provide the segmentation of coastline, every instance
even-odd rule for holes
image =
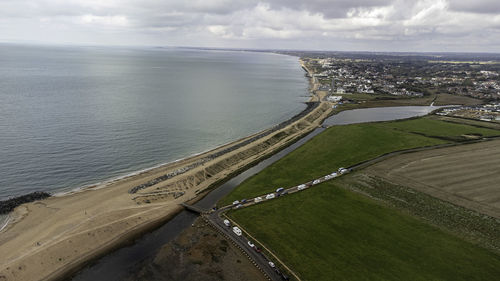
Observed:
[[[331,108],[330,103],[319,103],[309,111],[293,120],[295,116],[273,127],[212,149],[181,159],[98,184],[54,196],[45,200],[24,204],[16,208],[11,214],[9,222],[0,234],[0,251],[4,254],[0,258],[0,275],[10,280],[56,280],[67,276],[98,257],[165,222],[181,210],[179,204],[191,200],[199,200],[209,189],[232,176],[238,171],[255,163],[289,145],[305,134],[318,127],[323,119],[329,115]],[[184,173],[154,184],[131,194],[130,189],[196,162],[210,154],[217,153],[236,145],[239,146],[203,163]],[[244,142],[264,133],[268,134],[248,142]]]
[[[154,165],[150,167],[133,171],[131,172],[104,180],[68,189],[54,192],[51,196],[56,197],[61,197],[85,191],[89,189],[95,190],[97,189],[104,188],[112,183],[130,178],[130,177],[139,176],[146,173],[172,165],[183,162],[192,160],[197,157],[213,153],[223,148],[226,148],[232,146],[268,132],[272,133],[273,129],[291,121],[293,122],[299,116],[308,110],[308,104],[312,101],[303,102],[307,106],[303,110],[290,118],[279,123],[275,124],[270,127],[251,134],[232,141],[227,142],[205,150],[171,161]],[[22,195],[13,198],[21,197]]]

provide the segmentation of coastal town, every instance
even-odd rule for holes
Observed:
[[[462,96],[467,96],[488,101],[500,101],[500,64],[488,61],[441,61],[423,56],[405,57],[365,57],[357,55],[340,55],[327,58],[327,54],[306,57],[305,61],[315,72],[314,76],[320,84],[318,89],[334,94],[353,94],[390,95],[396,97],[421,97],[430,95],[434,93],[445,93]]]

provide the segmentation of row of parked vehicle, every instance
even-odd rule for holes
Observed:
[[[350,171],[350,169],[343,168],[339,168],[338,170],[321,178],[317,179],[312,182],[312,185],[315,185],[320,183],[323,181],[329,180],[334,178],[338,176],[346,173]]]
[[[250,200],[242,199],[241,201],[237,200],[232,203],[235,208],[240,208],[246,203],[252,201],[256,203],[262,202],[264,200],[268,200],[288,194],[288,192],[284,187],[279,187],[275,192],[267,194],[264,198],[260,196]],[[346,173],[351,171],[349,169],[343,168],[339,168],[338,170],[321,178],[313,180],[312,182],[305,184],[301,184],[297,186],[297,190],[302,190],[308,188],[309,186],[316,185],[324,181],[329,180]]]
[[[256,203],[260,202],[264,200],[268,200],[273,199],[280,196],[288,194],[288,192],[282,187],[281,187],[276,190],[276,193],[272,193],[268,194],[263,198],[259,196],[249,201],[252,201]],[[246,199],[242,199],[241,201],[237,200],[233,202],[233,206],[235,206],[235,208],[239,208],[243,206],[242,205],[248,202],[250,202]]]
[[[281,272],[277,266],[271,261],[267,260],[267,257],[266,259],[270,267],[279,275],[281,276],[283,280],[290,280],[289,276]],[[247,242],[248,247],[251,248],[258,253],[262,254],[262,250],[256,245],[249,240]],[[240,228],[236,226],[234,226],[233,228],[232,226],[232,230],[238,237],[242,237],[242,232]],[[226,218],[223,222],[225,226],[230,227],[231,227],[231,222],[227,219]]]

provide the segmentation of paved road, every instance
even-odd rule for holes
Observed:
[[[256,264],[259,269],[265,273],[269,279],[275,281],[284,280],[280,274],[274,269],[270,266],[268,262],[270,261],[263,252],[258,252],[253,248],[248,245],[249,238],[248,240],[244,235],[238,236],[232,231],[232,226],[229,227],[223,224],[223,218],[221,218],[221,214],[228,209],[220,209],[216,211],[209,214],[205,214],[204,218],[208,220],[218,231],[222,233],[228,238],[234,242],[234,244],[244,251],[249,258]],[[255,241],[250,241],[253,243]]]

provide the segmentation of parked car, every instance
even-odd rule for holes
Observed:
[[[238,204],[235,208],[237,209],[242,207],[243,205],[242,204]]]
[[[261,249],[257,246],[255,246],[253,247],[256,252],[261,253]]]
[[[298,186],[297,189],[298,190],[302,190],[308,187],[304,184],[302,184]]]
[[[229,220],[225,219],[223,222],[225,226],[226,225],[227,227],[231,226],[231,224]]]
[[[232,203],[234,205],[238,205],[240,202],[237,200]]]
[[[330,174],[330,176],[335,177],[336,177],[339,175],[335,172],[334,172]]]
[[[256,197],[254,200],[255,203],[261,202],[263,200],[262,197]]]
[[[280,193],[284,191],[284,189],[285,188],[281,187],[277,189],[276,192],[276,193]]]
[[[312,184],[313,185],[319,184],[321,181],[318,179],[317,179],[313,181]]]
[[[256,246],[250,241],[247,242],[247,243],[249,247],[253,248]]]
[[[247,199],[243,199],[239,202],[243,204],[247,202]]]
[[[273,193],[266,195],[266,199],[270,200],[268,199],[274,199],[275,198],[275,194]]]
[[[240,230],[239,228],[235,226],[234,228],[233,226],[233,231],[237,236],[241,236],[242,234],[241,228]]]
[[[273,262],[269,261],[268,264],[273,268],[275,268],[275,264]]]

